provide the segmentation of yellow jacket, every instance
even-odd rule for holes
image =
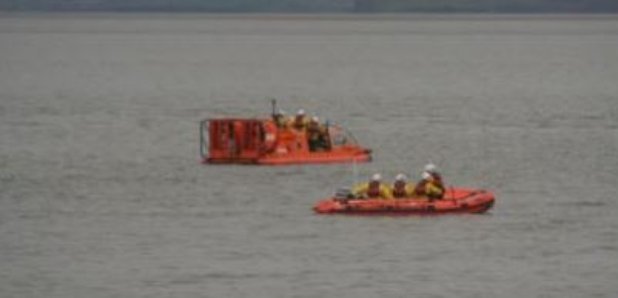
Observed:
[[[426,184],[425,189],[426,195],[430,197],[442,197],[443,195],[443,190],[436,185],[435,183],[431,182]]]
[[[415,193],[415,184],[413,183],[406,183],[404,190],[405,194],[404,197],[407,198],[414,197]],[[391,188],[391,192],[393,195],[394,198],[395,185],[394,184]]]
[[[369,185],[368,181],[367,182],[356,185],[352,190],[352,194],[356,196],[357,197],[361,197],[363,196],[368,197]],[[392,192],[391,188],[387,185],[383,183],[381,183],[379,187],[379,194],[380,192],[379,198],[384,199],[393,199]]]

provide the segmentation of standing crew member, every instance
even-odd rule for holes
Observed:
[[[323,148],[322,143],[321,145],[320,126],[319,119],[317,116],[313,116],[315,117],[312,117],[308,124],[307,129],[307,135],[309,147],[310,151],[317,151]]]
[[[293,122],[292,125],[293,128],[300,131],[304,131],[306,129],[308,122],[306,118],[305,112],[304,109],[299,109]]]
[[[273,119],[278,128],[286,128],[288,122],[285,111],[281,109],[280,109],[273,115]]]

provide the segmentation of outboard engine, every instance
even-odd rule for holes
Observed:
[[[348,188],[338,188],[335,193],[334,195],[334,199],[340,201],[346,201],[350,199],[353,199],[354,197],[350,189]]]

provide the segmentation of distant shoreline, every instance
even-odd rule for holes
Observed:
[[[97,12],[162,13],[238,13],[242,14],[255,13],[277,14],[281,13],[288,14],[328,14],[332,13],[339,14],[407,13],[418,14],[432,13],[445,14],[455,13],[474,14],[484,13],[493,14],[505,14],[522,13],[526,14],[583,13],[618,13],[618,2],[614,0],[571,0],[567,1],[547,0],[477,0],[471,1],[451,0],[300,0],[168,0],[2,0],[0,4],[0,11],[46,11],[69,12]]]
[[[242,13],[230,12],[221,13],[203,12],[183,12],[176,11],[172,12],[150,11],[4,11],[0,10],[0,17],[56,16],[58,17],[71,16],[105,17],[109,16],[120,17],[137,17],[141,16],[167,18],[171,17],[186,18],[202,18],[225,19],[280,20],[292,19],[299,20],[305,19],[310,20],[398,20],[421,19],[466,20],[483,20],[506,19],[514,20],[525,19],[568,19],[572,18],[587,19],[618,19],[618,13],[503,13],[472,13],[466,12],[444,13],[342,13],[321,12],[317,13],[298,13],[292,12],[278,13],[246,12]]]

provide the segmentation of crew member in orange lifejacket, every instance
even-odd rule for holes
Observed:
[[[426,197],[432,200],[438,199],[442,199],[444,195],[444,190],[437,185],[436,181],[431,174],[427,172],[423,172],[422,176],[422,180],[417,184],[414,190],[414,195],[422,197]]]
[[[413,186],[410,185],[412,184],[407,183],[407,178],[403,173],[402,175],[401,173],[396,176],[395,181],[392,188],[392,193],[394,198],[408,198],[413,196],[414,190]]]
[[[353,188],[352,193],[355,197],[375,198],[388,199],[392,199],[392,193],[390,187],[381,181],[382,177],[379,173],[375,173],[371,178],[369,182],[359,184]]]
[[[302,131],[303,131],[307,128],[308,122],[304,109],[299,109],[292,123],[292,127],[297,130]]]

